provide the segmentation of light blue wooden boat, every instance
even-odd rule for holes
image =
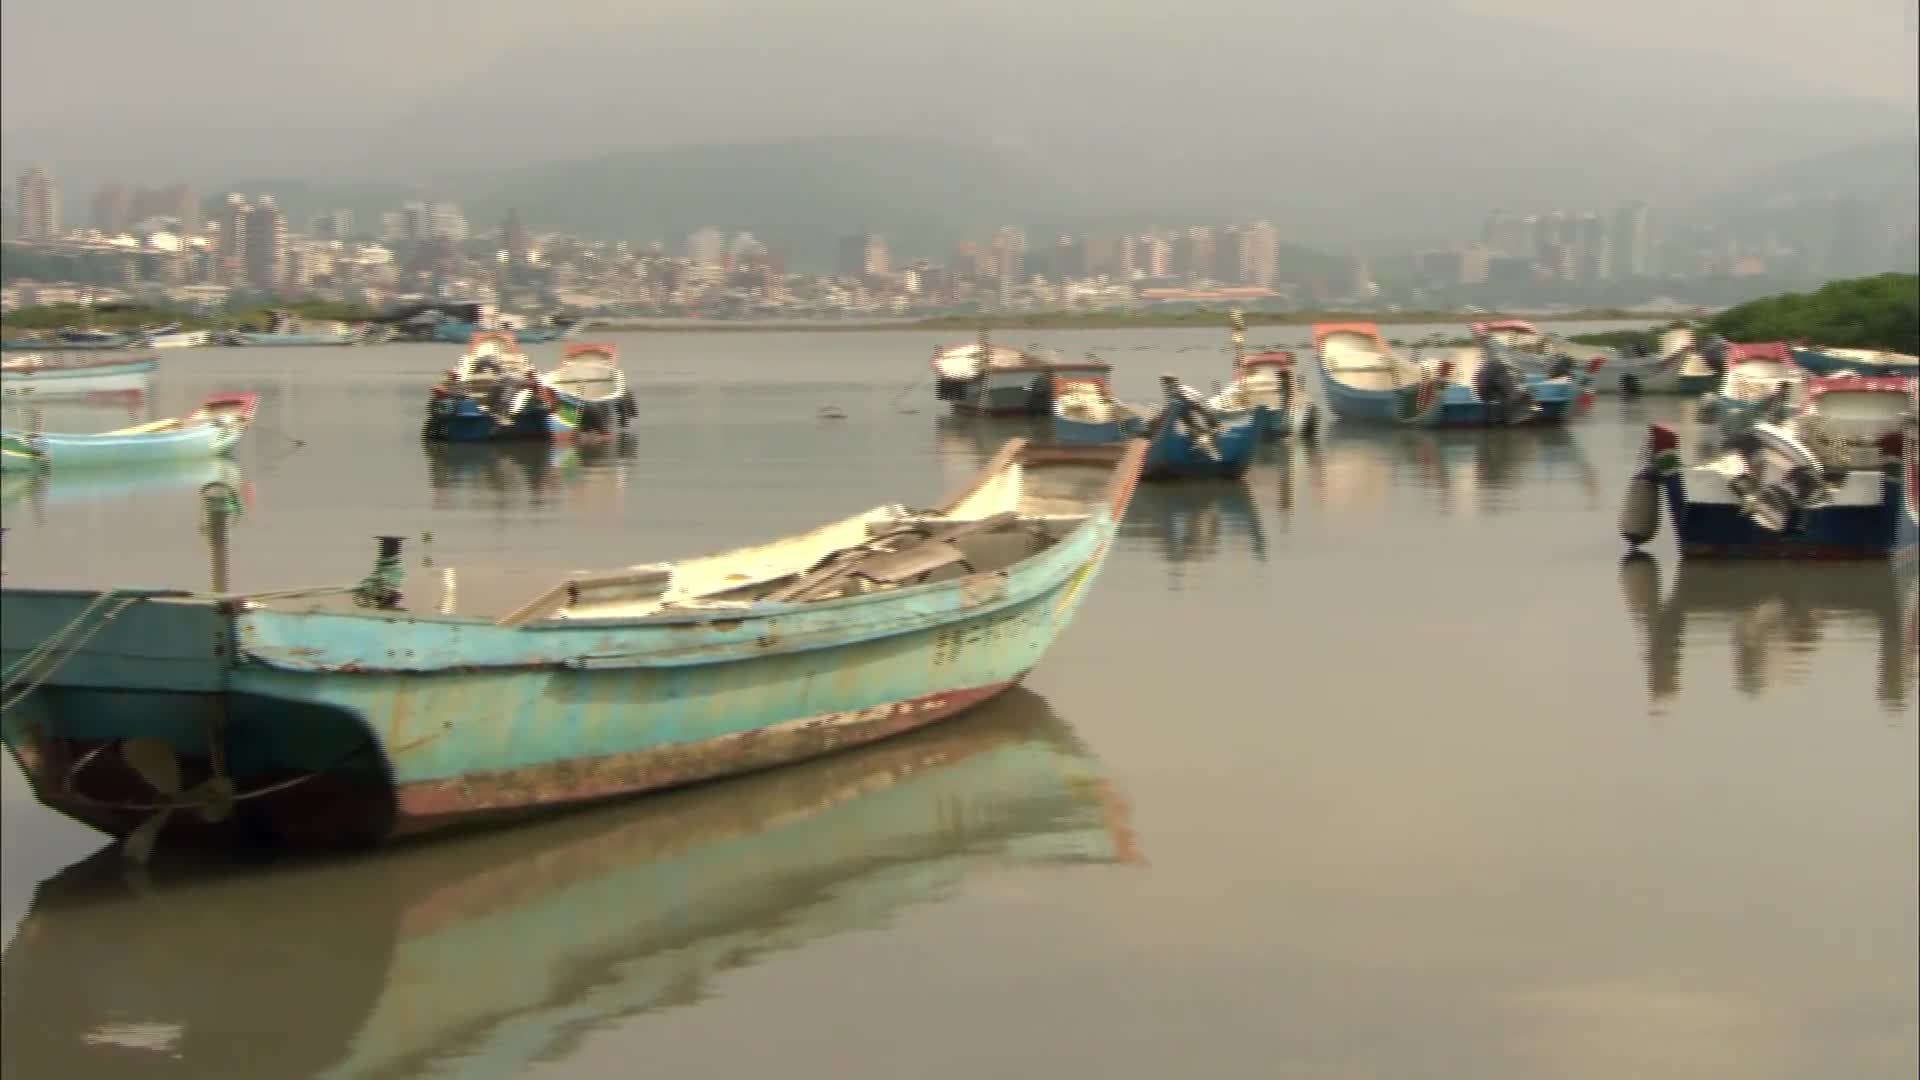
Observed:
[[[1585,369],[1552,375],[1527,374],[1504,362],[1490,359],[1478,347],[1450,351],[1445,357],[1415,361],[1401,356],[1385,343],[1372,323],[1318,324],[1313,329],[1315,352],[1328,407],[1340,419],[1359,423],[1446,427],[1508,426],[1564,422],[1587,412],[1592,404],[1591,372]]]
[[[1849,374],[1920,377],[1920,357],[1888,351],[1829,347],[1796,346],[1789,346],[1792,361],[1810,373],[1822,376]]]
[[[96,434],[8,431],[0,432],[0,471],[11,472],[52,468],[61,471],[148,465],[165,462],[210,458],[230,451],[246,433],[257,407],[257,394],[224,394],[210,396],[193,413]]]
[[[451,595],[408,598],[399,591],[397,539],[360,586],[240,597],[171,590],[5,590],[0,662],[8,673],[3,735],[48,806],[144,847],[163,834],[170,841],[355,844],[654,790],[796,761],[925,726],[999,694],[1025,677],[1070,620],[1101,564],[1139,476],[1146,446],[1070,447],[1010,441],[973,483],[934,512],[883,506],[803,534],[718,555],[568,577],[503,615],[458,613]],[[52,640],[80,643],[36,662],[28,657]]]
[[[117,357],[103,356],[52,359],[40,353],[0,361],[0,391],[9,396],[30,391],[37,397],[62,396],[145,389],[157,364],[157,358],[150,355]]]
[[[671,794],[636,805],[330,864],[277,868],[154,866],[147,888],[134,889],[111,851],[69,867],[40,886],[5,956],[0,1071],[9,1076],[105,1077],[148,1056],[111,1036],[116,1030],[157,1036],[185,1076],[257,1076],[260,1033],[275,1031],[272,1075],[332,1079],[439,1074],[507,1080],[565,1055],[583,1029],[698,1003],[744,971],[845,934],[882,929],[919,906],[939,904],[995,874],[1139,864],[1128,806],[1097,761],[1037,695],[1017,688],[964,724],[951,725],[768,774]],[[272,943],[272,962],[207,963],[232,948],[233,923],[210,910],[245,921],[248,941]],[[288,1023],[286,987],[302,987],[297,1023]]]

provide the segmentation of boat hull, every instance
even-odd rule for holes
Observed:
[[[31,392],[38,396],[73,395],[143,389],[148,386],[158,360],[150,356],[119,363],[91,364],[68,367],[46,366],[31,373],[16,371],[0,372],[0,390],[8,394]]]
[[[434,326],[431,339],[438,342],[463,345],[468,344],[479,329],[475,324],[454,320],[444,320]],[[566,331],[561,327],[523,327],[510,330],[517,344],[532,344],[549,343],[560,339]]]
[[[142,340],[146,347],[158,349],[200,347],[208,344],[211,336],[208,331],[198,330],[145,336]]]
[[[1920,541],[1920,515],[1916,511],[1911,480],[1865,470],[1853,473],[1834,502],[1799,513],[1793,528],[1777,532],[1758,526],[1743,511],[1741,501],[1715,470],[1697,467],[1674,472],[1659,482],[1682,557],[1708,559],[1873,560],[1912,555]]]
[[[1045,368],[1006,370],[992,369],[970,380],[955,380],[953,389],[943,388],[954,414],[1000,416],[1034,416],[1050,414],[1052,408],[1051,375]]]
[[[1212,437],[1212,454],[1181,425],[1161,420],[1150,435],[1141,479],[1149,481],[1168,481],[1192,479],[1239,479],[1247,473],[1269,423],[1268,413],[1264,406],[1257,406],[1251,411],[1224,419]]]
[[[1849,374],[1895,376],[1920,378],[1920,363],[1877,363],[1863,359],[1857,359],[1816,349],[1790,347],[1788,351],[1794,363],[1811,374],[1828,376]]]
[[[569,437],[573,429],[562,416],[550,411],[535,400],[503,420],[468,397],[455,395],[435,398],[429,403],[428,417],[423,427],[423,437],[432,442],[469,443],[500,441],[544,441]]]
[[[139,465],[211,458],[229,451],[244,434],[244,425],[196,424],[179,430],[122,435],[107,434],[89,435],[56,434],[28,435],[8,433],[0,459],[0,470],[15,472],[44,467],[61,470]]]
[[[937,723],[1012,687],[1036,664],[1074,615],[1104,558],[1137,476],[1142,452],[1130,448],[1109,480],[1109,499],[1055,545],[1003,571],[823,603],[763,605],[764,614],[712,611],[638,619],[552,620],[522,627],[449,617],[232,607],[215,597],[134,600],[4,718],[4,733],[48,806],[113,835],[126,835],[150,815],[151,790],[106,747],[142,736],[167,743],[189,788],[209,775],[208,744],[217,729],[227,771],[242,796],[219,822],[181,811],[164,826],[165,841],[290,847],[359,845],[633,795],[798,761]],[[9,666],[83,615],[99,593],[7,590],[0,660]]]
[[[1062,417],[1056,413],[1053,418],[1052,427],[1053,436],[1058,442],[1081,445],[1111,444],[1121,442],[1132,435],[1140,432],[1144,425],[1138,418],[1120,419],[1101,422],[1089,422]]]
[[[229,335],[229,343],[236,346],[255,347],[292,347],[349,346],[361,342],[361,337],[356,334],[276,334],[272,333],[235,331]]]

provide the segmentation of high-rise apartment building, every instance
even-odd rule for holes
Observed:
[[[16,189],[17,235],[20,240],[30,242],[45,242],[62,236],[60,194],[57,183],[45,169],[36,165],[27,169],[20,177]]]

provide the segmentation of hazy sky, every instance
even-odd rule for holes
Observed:
[[[466,0],[454,7],[411,0],[333,0],[322,6],[199,0],[101,7],[64,0],[6,0],[0,7],[0,157],[9,171],[39,159],[80,192],[106,178],[211,185],[257,177],[360,178],[432,182],[437,173],[487,172],[651,144],[789,135],[914,133],[1042,147],[1077,184],[1120,180],[1165,189],[1217,151],[1216,174],[1259,174],[1240,191],[1204,197],[1241,206],[1281,176],[1346,171],[1389,188],[1405,182],[1383,142],[1457,177],[1454,187],[1497,202],[1565,184],[1572,198],[1638,197],[1629,184],[1595,185],[1591,155],[1676,175],[1701,172],[1703,160],[1736,171],[1907,130],[1917,94],[1913,0],[1614,0],[1602,10],[1573,0],[1384,0],[1308,7],[1276,0],[980,0],[914,5],[891,0],[653,0],[624,5],[578,0]],[[1468,134],[1489,127],[1528,142],[1531,157],[1562,159],[1559,174],[1535,161],[1532,180],[1502,175]],[[1342,182],[1298,193],[1304,205],[1379,198]],[[1670,155],[1704,139],[1693,160]]]

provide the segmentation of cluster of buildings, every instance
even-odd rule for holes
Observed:
[[[941,260],[900,256],[878,232],[842,237],[824,273],[790,273],[780,253],[749,232],[698,228],[675,251],[663,242],[641,245],[534,232],[511,210],[496,229],[473,230],[461,208],[446,202],[413,202],[364,222],[342,208],[295,223],[270,195],[229,193],[209,203],[186,184],[147,189],[111,183],[94,194],[90,227],[66,227],[58,183],[43,167],[20,176],[9,221],[6,306],[110,295],[214,309],[237,299],[326,300],[374,308],[421,299],[494,303],[505,309],[646,317],[865,317],[987,310],[1096,310],[1185,303],[1259,307],[1496,304],[1523,296],[1633,302],[1693,279],[1763,279],[1787,269],[1834,277],[1899,268],[1903,251],[1920,251],[1920,234],[1843,199],[1828,216],[1812,215],[1812,235],[1673,226],[1656,235],[1651,209],[1635,202],[1608,212],[1492,213],[1474,240],[1451,249],[1372,259],[1283,252],[1275,226],[1265,221],[1106,233],[1034,235],[1014,224],[959,244]]]

